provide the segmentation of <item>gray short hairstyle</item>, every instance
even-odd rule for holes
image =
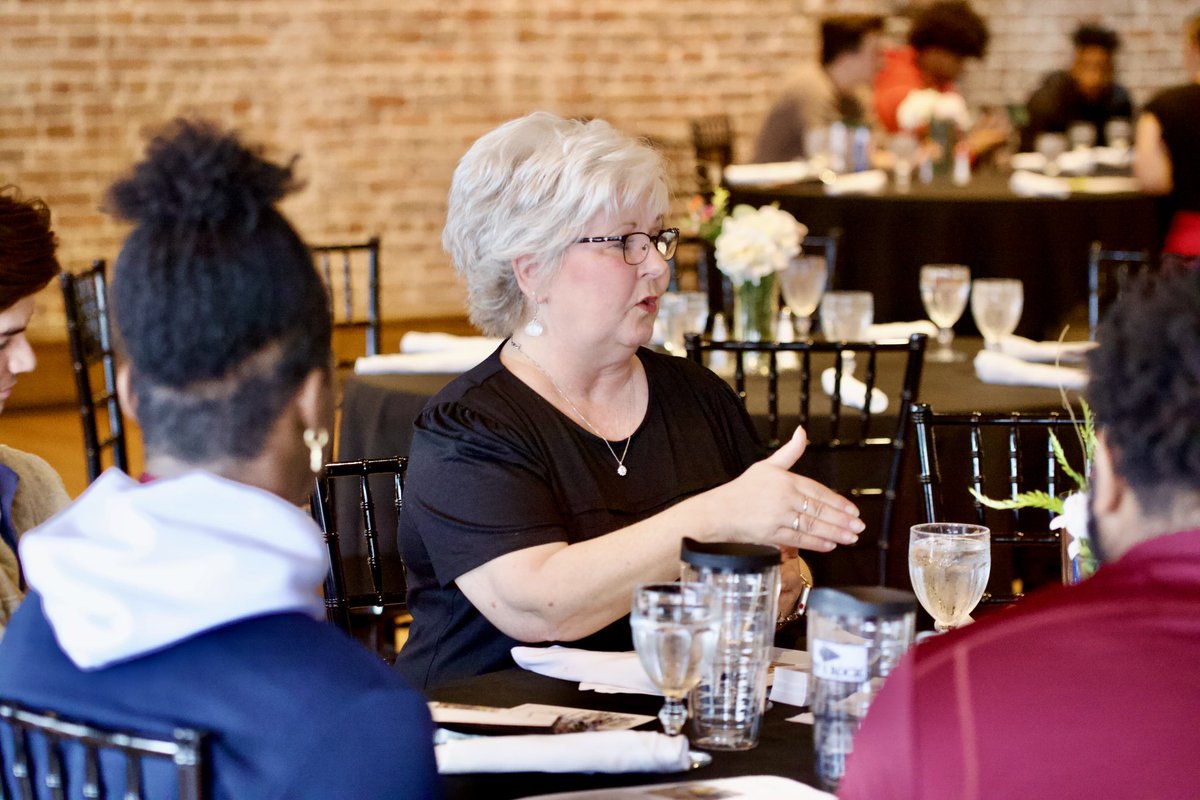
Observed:
[[[599,213],[614,213],[646,203],[665,216],[669,206],[666,166],[662,156],[645,141],[626,136],[602,120],[567,120],[546,112],[538,112],[508,122],[479,138],[459,162],[453,177],[442,244],[467,283],[470,321],[488,336],[508,336],[523,319],[525,303],[514,273],[514,261],[523,255],[532,259],[539,269],[551,273],[559,268],[569,246],[582,236],[603,234],[583,229]]]

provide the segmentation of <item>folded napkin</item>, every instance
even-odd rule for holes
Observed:
[[[1011,158],[1011,166],[1014,170],[1025,171],[1040,172],[1044,171],[1046,164],[1046,160],[1045,156],[1037,152],[1015,153]]]
[[[921,333],[933,338],[938,334],[938,328],[929,320],[919,320],[915,321],[873,324],[869,326],[867,333],[867,339],[876,342],[895,340],[908,340],[911,335]]]
[[[1094,348],[1097,343],[1088,341],[1035,341],[1024,337],[1009,335],[999,340],[1000,352],[1027,362],[1055,363],[1078,362],[1082,360],[1088,351]]]
[[[806,161],[790,161],[769,163],[728,165],[723,172],[723,180],[731,186],[770,186],[799,183],[817,177],[812,169]]]
[[[841,403],[845,406],[856,409],[863,409],[866,396],[866,385],[844,370],[841,379]],[[880,414],[887,410],[889,402],[888,398],[884,392],[877,388],[873,388],[870,409],[871,414]],[[821,379],[821,385],[826,394],[832,397],[835,389],[836,371],[834,367],[829,367],[822,372]]]
[[[835,196],[857,194],[881,194],[886,187],[888,178],[885,171],[876,169],[861,172],[839,175],[830,182],[825,184],[824,190],[825,194]]]
[[[985,383],[1042,387],[1076,390],[1082,389],[1086,385],[1087,375],[1083,369],[1030,363],[1001,352],[982,350],[976,356],[974,362],[975,371],[978,378]]]
[[[400,352],[406,353],[442,352],[449,350],[473,348],[484,351],[486,355],[499,346],[502,339],[478,336],[462,336],[440,332],[429,332],[411,331],[404,334],[400,341]]]
[[[1118,168],[1124,168],[1131,165],[1133,152],[1131,148],[1120,148],[1108,146],[1097,146],[1091,150],[1096,163],[1107,167]]]
[[[635,651],[616,652],[594,651],[557,646],[547,647],[516,646],[510,651],[517,664],[524,669],[546,676],[632,692],[657,695],[661,694],[647,675]]]
[[[354,370],[356,374],[364,375],[375,374],[435,374],[444,373],[451,374],[464,372],[480,363],[491,351],[482,352],[472,348],[465,348],[434,352],[386,354],[356,358]]]
[[[1051,177],[1024,170],[1017,170],[1010,176],[1009,189],[1016,195],[1026,197],[1050,197],[1060,199],[1066,199],[1070,194],[1070,184],[1064,179]]]
[[[482,737],[447,741],[434,747],[440,774],[541,772],[552,773],[589,773],[674,772],[689,769],[690,763],[687,737],[643,731],[593,731],[581,733]]]
[[[1063,174],[1074,175],[1085,175],[1092,172],[1096,162],[1092,150],[1088,148],[1078,148],[1066,152],[1060,155],[1057,160],[1059,168]]]

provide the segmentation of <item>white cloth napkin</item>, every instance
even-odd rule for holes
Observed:
[[[589,684],[595,684],[640,693],[657,695],[661,694],[647,675],[635,651],[614,652],[594,651],[557,646],[547,647],[516,646],[510,651],[517,664],[524,669],[546,676]]]
[[[491,351],[482,352],[469,348],[432,352],[385,354],[356,358],[354,370],[356,374],[364,375],[377,374],[452,374],[464,372],[480,363]]]
[[[1058,166],[1063,174],[1074,175],[1086,175],[1092,172],[1096,163],[1092,150],[1088,148],[1078,148],[1063,153],[1057,158]]]
[[[866,400],[866,385],[844,370],[841,380],[841,401],[844,406],[856,409],[862,409]],[[871,414],[881,414],[887,410],[889,403],[887,395],[878,388],[873,388],[872,393],[870,410]],[[832,397],[835,389],[836,371],[834,367],[829,367],[822,372],[821,379],[822,388],[826,394]]]
[[[481,737],[448,741],[434,747],[440,774],[537,772],[556,773],[583,773],[677,772],[689,768],[688,738],[644,731],[592,731],[572,734]]]
[[[1001,352],[981,350],[973,361],[977,378],[986,383],[1081,390],[1087,383],[1087,373],[1082,369],[1030,363]]]
[[[918,320],[914,321],[872,324],[868,329],[867,334],[868,339],[875,342],[894,340],[907,340],[913,334],[923,333],[932,338],[936,337],[938,330],[935,324],[928,320]]]
[[[1064,179],[1045,176],[1030,171],[1018,170],[1011,175],[1009,183],[1010,190],[1016,195],[1026,197],[1048,197],[1062,199],[1069,197],[1070,193],[1070,184]]]
[[[1129,166],[1132,162],[1132,158],[1133,152],[1131,148],[1120,148],[1108,146],[1098,146],[1092,149],[1093,156],[1097,164],[1115,168],[1124,168]]]
[[[825,194],[833,196],[856,194],[871,195],[882,193],[887,184],[888,177],[885,171],[876,169],[861,172],[839,175],[831,182],[825,184],[824,190]]]
[[[502,339],[479,336],[462,336],[441,332],[429,332],[411,331],[404,334],[400,341],[400,352],[407,353],[442,352],[447,350],[466,349],[472,348],[484,351],[486,355],[499,346]]]
[[[1098,343],[1087,341],[1035,341],[1024,337],[1009,335],[1001,339],[999,343],[1001,352],[1027,362],[1055,363],[1080,362],[1088,351],[1094,348]]]
[[[1037,152],[1024,152],[1014,154],[1011,158],[1011,165],[1014,170],[1023,171],[1041,172],[1045,170],[1046,160],[1045,156]]]
[[[799,183],[816,177],[813,170],[806,161],[788,161],[767,163],[728,165],[723,172],[723,180],[731,186],[770,186]]]

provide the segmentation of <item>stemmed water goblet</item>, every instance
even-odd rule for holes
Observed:
[[[953,326],[964,312],[970,291],[970,270],[967,266],[950,264],[931,264],[920,267],[919,285],[922,301],[931,321],[938,327],[938,348],[925,356],[927,361],[947,363],[963,360],[964,356],[954,351],[951,346],[954,337]]]
[[[1023,306],[1023,284],[1021,280],[1000,278],[980,278],[973,281],[970,301],[974,321],[985,341],[985,349],[994,350],[1000,349],[1000,341],[1005,337],[1011,335],[1019,322]]]
[[[810,337],[811,318],[818,306],[825,291],[828,273],[827,259],[822,255],[802,255],[790,260],[789,265],[780,275],[780,285],[784,300],[791,312],[796,334],[802,342]]]
[[[1035,150],[1043,156],[1045,160],[1044,174],[1048,176],[1056,176],[1060,173],[1059,158],[1067,150],[1068,142],[1067,137],[1060,133],[1040,133],[1035,140]]]
[[[909,547],[909,575],[918,600],[934,619],[936,631],[943,632],[961,626],[981,599],[989,577],[991,563],[990,530],[985,526],[957,523],[930,523],[911,526]]]
[[[631,625],[635,649],[642,665],[652,682],[664,693],[665,703],[658,715],[665,733],[673,736],[679,734],[688,715],[682,700],[700,681],[711,665],[719,635],[719,596],[713,587],[703,583],[679,582],[640,585],[634,589],[631,619]]]

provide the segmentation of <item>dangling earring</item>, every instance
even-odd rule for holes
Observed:
[[[542,335],[545,329],[543,323],[537,318],[540,311],[540,301],[535,300],[535,312],[533,318],[525,325],[524,330],[525,334],[530,337],[538,337]]]
[[[315,474],[319,474],[323,468],[324,458],[324,449],[329,440],[329,432],[324,428],[317,430],[306,428],[303,433],[303,442],[309,450],[310,460],[310,470]]]

